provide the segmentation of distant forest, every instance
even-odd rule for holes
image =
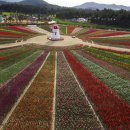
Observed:
[[[59,7],[55,7],[39,6],[26,5],[12,4],[2,4],[4,5],[0,5],[0,11],[3,12],[18,12],[26,14],[38,14],[47,16],[48,15],[52,15],[56,14],[57,17],[63,19],[79,18],[80,17],[88,18],[92,23],[100,24],[101,25],[105,25],[121,27],[130,28],[130,11],[123,10],[119,10],[117,11],[109,9],[99,10],[91,10],[79,9],[71,8]]]

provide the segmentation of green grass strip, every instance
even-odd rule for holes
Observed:
[[[64,34],[66,34],[66,26],[62,25],[60,25],[61,32]]]
[[[91,71],[92,71],[94,75],[100,79],[107,85],[115,91],[124,99],[130,103],[130,81],[126,80],[125,80],[110,72],[96,64],[92,62],[86,58],[85,58],[81,55],[74,51],[72,51],[72,52],[77,59],[86,67]]]
[[[22,60],[23,61],[18,62],[15,64],[9,67],[8,68],[1,71],[0,72],[1,77],[0,78],[0,84],[3,83],[15,75],[20,71],[34,60],[37,58],[35,57],[38,57],[41,53],[43,51],[37,51],[35,52],[31,55]]]
[[[7,56],[21,52],[26,50],[30,48],[28,48],[23,46],[24,47],[20,47],[8,49],[0,52],[0,56]]]
[[[0,61],[0,71],[12,65],[17,63],[18,62],[22,60],[33,53],[34,51],[35,53],[36,49],[33,49],[20,55],[13,58],[9,59],[5,61]]]

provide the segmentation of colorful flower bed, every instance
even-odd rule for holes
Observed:
[[[0,75],[2,75],[0,79],[0,84],[4,83],[9,80],[23,69],[28,65],[34,61],[41,53],[43,51],[34,51],[34,52],[29,55],[30,56],[25,57],[21,60],[11,65],[7,68],[3,69],[0,71]]]
[[[81,130],[85,129],[90,130],[100,130],[102,129],[99,123],[93,113],[85,97],[80,89],[78,84],[75,79],[73,74],[72,73],[64,56],[62,52],[58,52],[57,69],[57,80],[56,99],[56,110],[55,129],[58,130]]]
[[[105,51],[112,52],[120,54],[130,55],[130,52],[121,51],[110,49],[101,48],[97,48],[97,49]]]
[[[30,49],[20,52],[15,53],[11,55],[1,56],[0,57],[0,61],[2,61],[10,59],[18,56],[31,50],[28,50]]]
[[[68,25],[67,28],[67,33],[70,34],[71,34],[76,27],[74,26]]]
[[[71,34],[76,34],[82,30],[84,28],[80,27],[76,27],[72,32]]]
[[[106,35],[112,33],[113,33],[113,31],[109,31],[101,29],[98,29],[98,30],[92,33],[86,35],[87,37],[91,36],[90,37],[92,36],[103,35],[105,34]]]
[[[97,43],[105,45],[109,45],[114,46],[121,45],[119,46],[124,47],[128,46],[129,48],[130,44],[130,38],[128,37],[124,37],[126,38],[88,38],[90,39]]]
[[[65,55],[72,68],[80,82],[83,86],[86,92],[94,103],[95,105],[95,109],[99,114],[100,115],[107,126],[107,128],[113,130],[118,130],[116,129],[126,130],[130,129],[130,105],[123,100],[119,97],[118,97],[114,91],[113,91],[107,86],[92,74],[92,72],[87,69],[78,61],[72,56],[69,52],[65,51]]]
[[[26,27],[22,26],[9,26],[7,27],[1,27],[0,30],[0,40],[1,40],[0,44],[8,43],[12,43],[17,42],[15,41],[21,38],[23,40],[33,36],[35,36],[39,34],[30,29]]]
[[[98,34],[95,36],[91,36],[94,37],[105,37],[114,36],[123,35],[130,34],[130,32],[114,32],[112,33],[104,34],[98,35]]]
[[[110,72],[96,64],[92,62],[86,58],[85,58],[81,55],[80,55],[74,51],[73,52],[74,56],[86,67],[93,72],[93,74],[103,81],[106,84],[115,91],[124,99],[128,102],[130,103],[130,91],[129,87],[130,85],[130,81],[126,80],[125,80],[121,78],[115,74],[114,74],[111,72]],[[100,62],[100,60],[97,61]]]
[[[0,36],[4,37],[2,36],[7,37],[21,37],[25,35],[21,34],[16,34],[8,32],[4,32],[0,31]]]
[[[19,38],[20,37],[15,38],[17,37],[13,38],[7,39],[6,38],[2,39],[0,39],[0,44],[5,44],[12,43],[16,43],[16,42]]]
[[[104,61],[101,59],[96,58],[88,54],[83,52],[84,51],[76,51],[76,52],[89,60],[97,64],[103,68],[106,69],[112,73],[114,73],[114,74],[127,80],[130,80],[130,72],[124,69],[112,64],[107,63],[109,62]]]
[[[53,97],[54,85],[55,66],[55,54],[53,53],[51,53],[44,65],[40,71],[29,89],[20,103],[7,123],[5,127],[5,130],[9,130],[14,129],[14,130],[18,129],[24,130],[22,129],[35,130],[51,130],[52,116]]]
[[[81,33],[78,35],[83,35],[90,34],[98,31],[95,29],[90,29],[86,32]]]
[[[23,47],[19,46],[18,47],[6,48],[7,49],[3,48],[5,49],[0,49],[0,56],[5,56],[13,54],[19,52],[26,50],[25,48],[27,47],[21,46]]]
[[[14,104],[17,100],[18,98],[21,94],[26,86],[35,74],[45,59],[48,53],[49,52],[46,52],[44,53],[38,57],[35,61],[28,66],[11,80],[8,83],[1,86],[0,87],[0,122],[2,123],[3,120]]]
[[[20,31],[32,33],[36,33],[35,32],[28,28],[21,26],[9,26],[8,28]]]
[[[5,32],[7,32],[17,34],[22,34],[27,35],[28,33],[29,32],[24,32],[20,30],[15,30],[8,27],[0,27],[0,31]]]
[[[89,30],[87,29],[89,28],[83,28],[83,29],[75,33],[76,36],[77,34],[77,36]]]
[[[120,54],[115,54],[114,52],[110,52],[104,51],[94,48],[88,48],[84,50],[84,52],[88,52],[87,53],[100,59],[102,59],[108,62],[116,65],[125,69],[130,70],[130,62],[129,58],[130,60],[130,55]]]
[[[85,41],[87,40],[88,41],[92,40],[96,43],[101,44],[105,45],[103,44],[114,46],[129,47],[130,45],[130,32],[117,31],[111,30],[95,29],[88,29],[88,31],[86,31],[84,30],[86,29],[82,29],[82,30],[77,33],[76,35],[81,39]],[[85,31],[81,31],[83,30]]]
[[[30,50],[25,52],[20,55],[14,57],[8,58],[7,59],[7,60],[0,61],[0,71],[4,69],[6,69],[14,64],[17,64],[15,63],[19,62],[25,58],[31,55],[38,50],[36,49],[32,49]],[[8,55],[7,57],[9,57]]]

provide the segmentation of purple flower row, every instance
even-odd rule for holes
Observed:
[[[48,53],[47,51],[45,52],[41,55],[33,62],[28,66],[20,73],[14,78],[11,80],[6,84],[0,88],[0,125],[7,114],[11,109],[13,105],[17,100],[20,96],[23,91],[28,84],[29,82],[35,74],[45,59]]]

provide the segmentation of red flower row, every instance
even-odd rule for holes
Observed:
[[[33,33],[35,32],[30,29],[25,27],[19,26],[11,26],[7,28],[14,29],[19,31],[30,32],[28,33]]]
[[[67,29],[68,33],[72,33],[75,28],[75,26],[67,26]]]
[[[101,81],[98,79],[88,70],[78,61],[76,60],[74,56],[72,56],[69,52],[65,51],[65,55],[73,70],[78,78],[80,82],[83,86],[85,90],[88,94],[93,102],[94,102],[96,111],[97,111],[104,121],[109,129],[116,130],[126,130],[130,129],[130,105],[122,99],[114,92],[107,86]]]
[[[0,30],[0,36],[7,36],[16,37],[20,37],[25,35],[23,34],[16,34],[8,32],[1,32]]]

